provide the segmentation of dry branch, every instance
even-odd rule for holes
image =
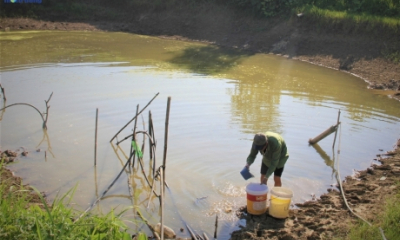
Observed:
[[[136,119],[138,115],[142,113],[142,111],[144,111],[150,104],[158,95],[160,93],[157,93],[150,101],[142,110],[140,110],[138,114],[135,115],[137,116],[135,116],[122,128],[116,133],[110,141],[110,142],[124,129],[135,119]]]

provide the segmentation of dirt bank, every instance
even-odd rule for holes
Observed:
[[[96,19],[81,21],[76,19],[44,17],[40,20],[21,18],[5,18],[0,20],[0,29],[7,31],[22,30],[58,30],[69,31],[73,30],[94,31],[121,31],[189,41],[199,41],[212,43],[221,46],[244,49],[252,52],[276,54],[348,72],[358,76],[369,83],[369,87],[384,90],[392,97],[400,98],[400,65],[386,60],[383,53],[400,46],[398,36],[373,33],[369,34],[357,33],[340,29],[316,29],[314,24],[307,22],[306,18],[277,19],[268,21],[239,16],[230,11],[210,8],[204,8],[194,12],[173,12],[135,11],[123,22],[102,21]],[[246,206],[237,212],[238,217],[246,219],[247,225],[232,233],[232,240],[259,239],[330,239],[334,236],[346,236],[348,223],[358,220],[347,208],[337,187],[333,187],[321,196],[316,196],[315,201],[295,204],[300,208],[290,211],[290,217],[283,220],[274,219],[267,214],[252,216],[246,213]],[[400,177],[400,140],[394,151],[378,159],[382,164],[360,172],[356,178],[347,177],[344,183],[344,192],[350,206],[360,215],[368,220],[380,212],[386,198],[394,192],[399,190],[395,183]]]
[[[271,217],[268,213],[258,216],[253,216],[247,213],[245,206],[237,212],[238,217],[246,220],[247,225],[232,233],[231,240],[241,240],[250,239],[254,240],[273,239],[332,239],[335,237],[345,237],[349,229],[350,223],[355,223],[358,219],[347,207],[342,195],[338,190],[338,186],[327,189],[327,193],[308,202],[294,204],[300,208],[289,211],[290,217],[282,220]],[[343,183],[343,188],[344,194],[350,208],[359,216],[372,223],[374,218],[381,212],[387,198],[400,190],[398,183],[400,176],[400,139],[397,143],[396,149],[391,152],[379,155],[377,160],[383,164],[379,165],[374,165],[366,170],[358,172],[357,176],[353,177],[347,177]]]

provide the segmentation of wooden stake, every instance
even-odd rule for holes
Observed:
[[[94,157],[94,166],[96,166],[97,162],[97,137],[98,121],[98,108],[96,108],[96,113],[95,128],[95,142]]]
[[[162,180],[164,176],[163,170],[162,166],[159,170],[160,170],[160,202],[161,218],[161,222],[160,220],[161,226],[161,231],[160,236],[161,234],[161,240],[164,240],[164,229],[163,218],[163,214],[164,208],[163,210],[164,200],[164,193],[163,188],[164,190],[164,185]]]
[[[333,150],[334,148],[337,135],[337,131],[336,129],[334,139],[332,147]],[[337,122],[337,127],[339,125],[340,113],[341,113],[340,110],[339,108]]]
[[[168,97],[167,108],[166,115],[165,126],[165,130],[164,147],[163,163],[163,167],[164,171],[163,177],[161,181],[164,183],[165,182],[166,172],[165,174],[166,164],[167,146],[168,137],[168,133],[169,117],[170,109],[171,97]],[[164,186],[165,188],[165,185]],[[165,192],[165,189],[164,190]]]

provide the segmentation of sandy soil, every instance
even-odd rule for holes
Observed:
[[[147,12],[134,12],[127,22],[78,21],[62,19],[45,19],[40,20],[7,18],[0,20],[0,29],[5,31],[24,30],[57,30],[112,31],[121,31],[189,41],[201,41],[227,47],[237,48],[253,52],[278,54],[287,57],[347,72],[358,76],[369,83],[369,87],[385,91],[389,97],[400,98],[400,64],[387,61],[382,56],[382,52],[400,46],[398,36],[379,34],[357,34],[353,32],[334,29],[315,29],[315,25],[302,18],[294,18],[282,21],[278,20],[263,21],[236,16],[233,12],[208,9],[206,13],[201,9],[195,13]],[[246,213],[246,205],[237,212],[237,217],[246,219],[247,225],[232,233],[232,240],[257,239],[330,239],[334,236],[345,236],[350,222],[358,221],[356,217],[349,211],[337,186],[333,186],[325,195],[317,196],[313,201],[295,204],[299,208],[290,210],[290,217],[286,219],[275,219],[266,213],[257,217]],[[386,198],[399,189],[395,183],[400,177],[400,139],[392,152],[379,155],[376,159],[383,164],[371,166],[368,170],[359,172],[356,177],[347,177],[343,183],[345,196],[350,207],[363,218],[370,220],[381,210]],[[11,179],[10,173],[5,171],[5,178]],[[18,177],[13,184],[21,184]]]

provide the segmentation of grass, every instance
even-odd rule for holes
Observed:
[[[76,187],[71,190],[61,197],[56,197],[51,206],[47,203],[40,192],[33,188],[35,193],[40,197],[41,204],[33,204],[31,201],[33,195],[31,194],[32,190],[21,185],[17,186],[10,184],[10,179],[2,179],[0,185],[0,239],[6,240],[10,239],[104,239],[132,239],[127,227],[121,219],[122,214],[127,210],[115,215],[114,210],[103,216],[89,215],[85,216],[74,222],[78,215],[78,212],[71,208],[70,205]],[[142,233],[138,233],[139,239],[146,240],[147,236]],[[0,164],[0,174],[4,171],[2,162]]]
[[[398,239],[400,235],[400,192],[398,189],[396,194],[388,199],[387,200],[384,209],[380,215],[375,218],[371,227],[366,223],[361,221],[357,224],[349,227],[350,231],[346,239],[349,240],[357,240],[361,239],[366,240],[371,240],[382,239],[379,227],[383,229],[386,239]],[[397,184],[399,190],[400,183]]]
[[[397,33],[400,29],[400,18],[378,16],[365,13],[361,14],[352,13],[345,11],[337,11],[319,8],[315,6],[307,6],[302,8],[298,8],[293,11],[298,12],[302,12],[306,16],[315,20],[321,21],[323,22],[319,22],[324,25],[328,24],[333,25],[331,24],[343,23],[357,27],[358,26],[364,30],[372,30],[375,28],[383,28],[391,31]]]

